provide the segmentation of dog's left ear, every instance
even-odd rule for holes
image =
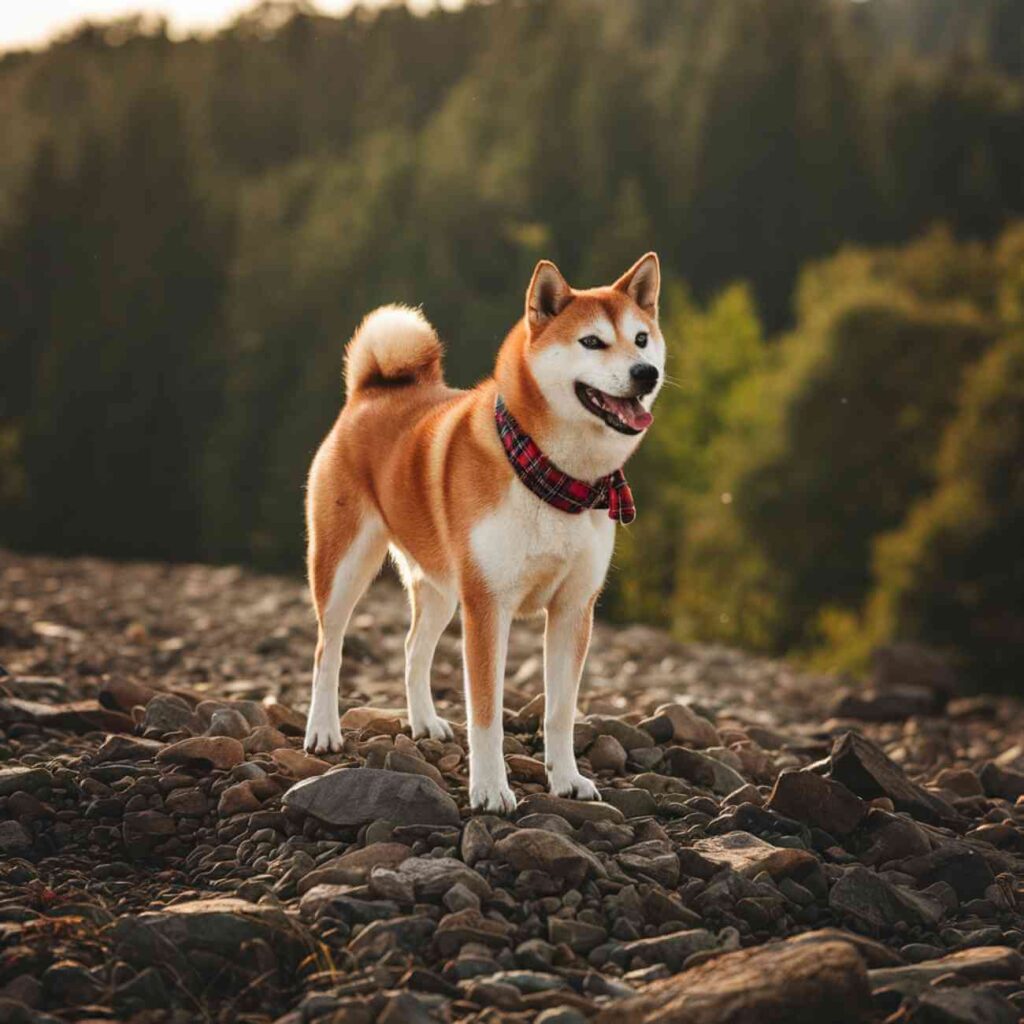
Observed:
[[[655,318],[658,313],[658,303],[660,288],[660,266],[657,253],[649,252],[638,260],[612,287],[623,292],[631,298],[646,312]]]

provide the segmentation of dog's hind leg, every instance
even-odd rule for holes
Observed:
[[[438,641],[453,616],[457,602],[457,595],[444,593],[427,581],[418,570],[413,570],[407,583],[411,612],[411,622],[405,645],[406,661],[406,687],[411,730],[414,737],[428,736],[440,740],[450,740],[453,734],[450,725],[437,715],[432,696],[430,681],[431,666]]]
[[[383,524],[376,513],[366,512],[349,520],[352,524],[343,532],[317,530],[318,523],[312,527],[309,562],[310,580],[319,626],[319,633],[314,662],[311,703],[308,715],[304,746],[307,751],[319,753],[340,751],[342,744],[338,708],[338,682],[344,635],[354,607],[380,568],[387,550],[387,537]]]

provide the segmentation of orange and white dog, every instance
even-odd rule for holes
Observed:
[[[429,674],[436,644],[461,604],[470,760],[470,799],[473,809],[508,813],[516,807],[503,759],[502,695],[508,635],[513,616],[545,612],[545,761],[553,794],[598,800],[598,789],[578,771],[573,750],[573,727],[578,687],[591,635],[594,604],[605,580],[613,547],[616,509],[630,500],[621,469],[653,419],[649,411],[661,384],[666,350],[658,322],[660,271],[657,256],[650,252],[611,286],[575,291],[551,262],[539,262],[527,290],[525,312],[500,347],[493,377],[464,392],[443,383],[439,337],[418,310],[385,305],[365,317],[346,349],[346,403],[311,464],[307,500],[309,577],[319,625],[305,747],[314,753],[341,749],[337,691],[344,633],[354,607],[390,550],[408,591],[412,624],[406,640],[406,687],[412,735],[451,738],[451,727],[435,713]]]

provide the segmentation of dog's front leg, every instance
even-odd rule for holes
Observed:
[[[551,792],[556,795],[588,800],[600,800],[596,785],[579,773],[573,749],[573,730],[579,684],[592,630],[594,598],[581,605],[571,602],[562,603],[556,600],[548,610],[544,645],[545,667],[545,760]]]
[[[503,684],[511,614],[482,592],[474,592],[472,596],[462,595],[463,640],[470,761],[470,802],[473,809],[497,813],[511,813],[516,807],[516,797],[508,784],[503,751]]]

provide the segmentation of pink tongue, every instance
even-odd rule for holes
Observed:
[[[641,405],[637,399],[626,399],[605,395],[604,399],[606,403],[622,421],[635,430],[642,430],[648,427],[653,421],[653,415]]]

